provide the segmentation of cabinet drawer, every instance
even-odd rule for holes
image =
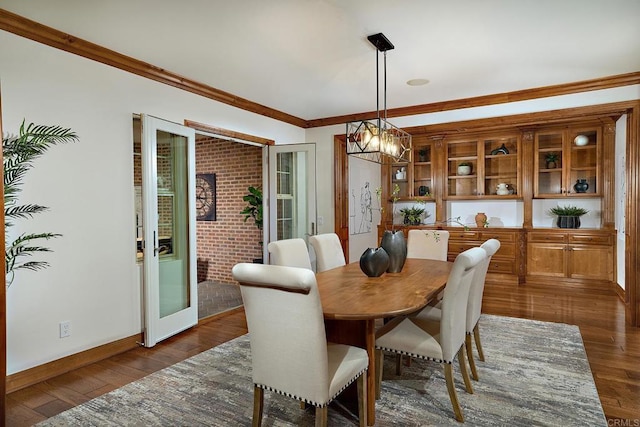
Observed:
[[[557,233],[528,233],[528,242],[551,242],[564,243],[566,239],[566,235]]]
[[[479,233],[474,231],[451,231],[450,229],[450,239],[457,240],[463,239],[464,240],[477,240],[478,238]]]
[[[449,241],[448,248],[448,253],[450,254],[457,255],[463,252],[468,249],[478,246],[478,243],[474,241],[468,242],[464,241]]]
[[[494,256],[495,257],[505,258],[511,260],[513,263],[516,258],[516,247],[514,243],[504,243],[502,241],[500,247]]]
[[[510,242],[515,242],[515,233],[510,232],[508,233],[504,232],[500,232],[482,231],[479,236],[479,240],[483,242],[490,239],[498,239],[501,243]]]
[[[611,235],[604,235],[600,234],[596,235],[590,234],[570,234],[569,237],[569,242],[572,243],[590,244],[605,245],[611,245]]]
[[[501,260],[493,258],[492,259],[489,265],[488,272],[496,273],[511,274],[517,274],[516,270],[516,265],[513,261],[507,260]]]

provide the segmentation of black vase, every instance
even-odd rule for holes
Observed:
[[[577,193],[584,193],[588,190],[589,186],[589,185],[586,179],[577,179],[576,184],[574,184],[574,188]]]
[[[580,217],[576,216],[558,216],[557,222],[557,226],[560,228],[571,228],[575,229],[579,228],[581,224],[580,221]]]
[[[381,245],[389,256],[389,265],[387,272],[392,273],[396,273],[401,271],[406,260],[407,254],[407,247],[405,237],[402,231],[396,230],[394,231],[385,231],[382,238]]]
[[[369,248],[361,255],[360,262],[360,269],[369,277],[379,277],[386,271],[389,265],[389,257],[386,251],[381,247],[379,248]]]

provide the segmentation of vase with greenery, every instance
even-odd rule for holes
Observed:
[[[27,126],[23,120],[17,136],[9,135],[3,137],[4,199],[5,231],[8,232],[16,220],[32,218],[36,214],[46,211],[47,207],[36,204],[19,204],[18,197],[22,189],[23,181],[27,171],[33,168],[33,162],[47,151],[53,145],[78,141],[77,135],[69,129],[55,126],[38,125],[31,123]],[[11,241],[7,240],[5,247],[5,258],[7,278],[7,286],[11,286],[17,270],[30,270],[35,271],[49,267],[49,262],[30,259],[38,252],[51,252],[49,248],[36,244],[37,241],[46,240],[61,236],[57,233],[44,232],[40,233],[23,233]]]
[[[262,191],[259,187],[249,186],[248,189],[248,194],[243,196],[243,200],[249,204],[239,213],[245,215],[244,222],[246,222],[251,217],[255,225],[260,231],[263,229],[263,195]],[[263,246],[263,242],[261,238],[259,242],[261,249]],[[254,262],[259,261],[256,258]]]
[[[580,221],[580,217],[588,213],[589,210],[582,208],[574,206],[557,206],[550,209],[549,210],[548,214],[552,216],[557,216],[557,226],[560,228],[579,228],[581,224]]]

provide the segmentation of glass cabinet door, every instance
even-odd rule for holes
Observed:
[[[535,170],[534,193],[535,197],[591,197],[600,195],[601,191],[598,184],[598,178],[600,174],[599,165],[601,130],[597,127],[574,128],[566,130],[544,131],[537,133],[535,139]]]
[[[599,173],[598,167],[599,149],[598,141],[601,141],[599,129],[593,128],[586,128],[582,129],[574,129],[570,131],[567,145],[570,145],[569,164],[567,175],[567,185],[568,193],[574,195],[594,195],[600,193],[597,180]]]
[[[416,141],[413,156],[413,194],[416,199],[433,199],[433,184],[432,179],[434,154],[433,151],[433,144],[429,142],[422,142]]]
[[[506,197],[519,195],[519,166],[518,161],[519,139],[517,135],[485,139],[484,142],[484,188],[482,192],[485,196],[493,196]]]
[[[447,184],[446,193],[449,198],[465,198],[481,195],[481,191],[478,190],[478,177],[481,172],[478,168],[483,168],[483,165],[478,162],[478,140],[472,140],[470,141],[457,141],[447,143],[447,167],[446,171],[447,175],[446,180]]]
[[[564,144],[565,136],[563,131],[553,131],[537,133],[535,139],[535,149],[536,153],[534,169],[536,173],[536,179],[534,183],[534,192],[536,196],[555,196],[564,195],[566,190],[563,169],[564,164],[566,161],[564,154]]]

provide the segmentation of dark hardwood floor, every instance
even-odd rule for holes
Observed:
[[[605,414],[610,419],[638,420],[627,424],[610,423],[610,425],[636,425],[640,420],[640,328],[632,328],[625,324],[623,305],[613,290],[587,290],[563,287],[559,285],[542,286],[536,285],[513,286],[490,284],[486,287],[483,309],[485,313],[573,324],[580,327],[587,354]],[[246,333],[246,322],[242,310],[203,324],[160,343],[154,349],[138,348],[7,395],[7,426],[30,426],[51,416],[229,340]]]

